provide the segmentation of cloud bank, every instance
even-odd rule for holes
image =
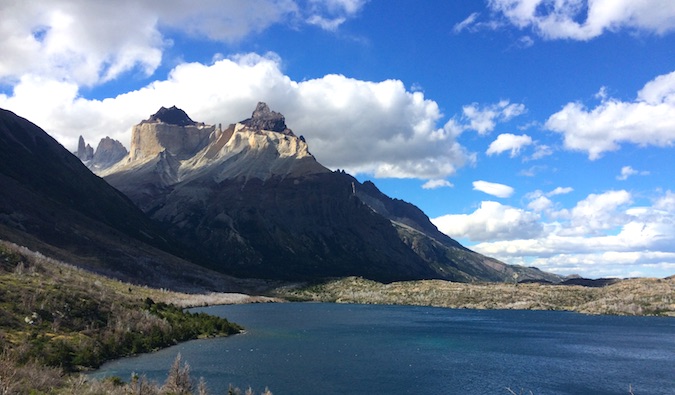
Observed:
[[[675,270],[675,212],[675,193],[669,190],[655,195],[650,206],[636,206],[633,202],[633,194],[624,190],[614,190],[590,195],[579,201],[571,209],[555,209],[559,205],[550,199],[558,195],[570,192],[570,188],[557,188],[548,193],[537,192],[530,195],[529,211],[490,201],[483,201],[480,207],[471,214],[445,215],[431,220],[443,232],[454,238],[463,238],[480,242],[470,247],[476,251],[513,264],[530,265],[561,274],[580,274],[591,277],[618,275],[626,273],[636,276],[644,275],[646,270],[669,272]]]

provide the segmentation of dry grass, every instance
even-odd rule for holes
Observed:
[[[458,308],[491,309],[557,310],[574,311],[587,314],[642,315],[675,316],[675,278],[659,279],[636,279],[626,280],[601,288],[536,284],[522,284],[490,283],[476,284],[460,283],[438,280],[428,280],[383,284],[355,277],[349,277],[310,287],[279,290],[279,296],[297,299],[344,303],[391,304],[415,305]]]
[[[175,343],[177,339],[185,339],[195,336],[194,329],[204,330],[197,336],[225,335],[237,329],[220,318],[185,314],[179,307],[201,306],[210,304],[264,302],[274,299],[230,293],[188,294],[134,285],[102,276],[50,258],[28,249],[0,240],[0,394],[115,394],[170,393],[140,377],[125,385],[120,381],[88,382],[80,376],[68,372],[94,367],[104,360]],[[204,386],[195,385],[191,390],[204,394]]]

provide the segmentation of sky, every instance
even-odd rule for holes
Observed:
[[[129,0],[98,2],[83,0],[52,0],[48,2],[0,0],[0,106],[38,124],[67,148],[74,151],[80,134],[94,147],[106,135],[129,145],[131,127],[163,107],[178,106],[197,122],[230,124],[248,118],[259,100],[285,116],[288,127],[305,138],[314,157],[330,169],[343,169],[361,180],[372,180],[385,194],[416,204],[440,230],[472,249],[511,264],[533,266],[559,274],[592,277],[674,276],[675,270],[675,2],[668,0],[495,0],[480,1],[412,0]]]

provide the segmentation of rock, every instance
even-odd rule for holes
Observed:
[[[160,122],[173,125],[184,126],[193,125],[197,125],[197,122],[193,121],[183,110],[178,108],[175,105],[169,108],[161,107],[156,113],[151,116],[148,120],[142,121],[142,123],[155,123]]]
[[[94,155],[94,149],[88,144],[85,145],[84,137],[80,135],[78,143],[78,148],[76,153],[75,153],[78,158],[82,161],[88,161],[92,159]]]
[[[289,129],[287,127],[285,123],[285,117],[279,113],[270,110],[267,104],[263,102],[259,102],[252,114],[251,118],[239,122],[253,130],[262,131],[262,130],[271,131],[288,135],[294,136],[293,132]]]
[[[129,156],[131,161],[142,160],[148,160],[154,158],[162,151],[166,151],[180,159],[192,156],[208,144],[210,135],[215,131],[215,126],[192,121],[184,111],[174,106],[168,109],[163,107],[154,115],[132,128],[132,137]]]
[[[106,168],[118,162],[128,154],[126,148],[118,141],[106,136],[106,137],[100,140],[92,159],[92,165],[98,168]]]

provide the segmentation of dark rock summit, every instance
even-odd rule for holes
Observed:
[[[162,107],[154,114],[147,120],[146,120],[141,123],[161,122],[169,124],[181,126],[196,125],[197,123],[190,118],[183,110],[178,108],[175,105],[169,108]]]
[[[264,130],[271,131],[288,135],[293,135],[292,131],[288,129],[285,123],[285,118],[282,114],[270,110],[267,104],[263,102],[259,102],[252,114],[251,118],[241,121],[240,123],[250,128],[250,129],[259,131]]]

